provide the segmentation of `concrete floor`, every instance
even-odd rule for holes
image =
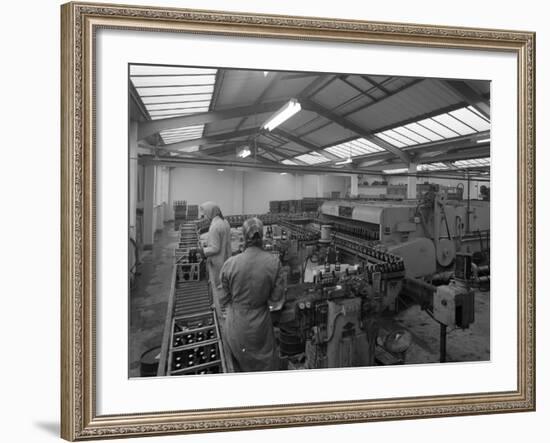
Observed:
[[[130,297],[129,377],[139,377],[141,355],[146,351],[161,344],[167,305],[170,290],[174,249],[178,239],[178,232],[173,230],[173,224],[167,224],[164,230],[156,234],[153,250],[143,255],[138,270],[140,274],[136,278]],[[475,322],[467,329],[448,330],[447,339],[447,362],[467,361],[482,361],[490,359],[490,292],[477,292],[475,298]],[[407,364],[439,362],[439,325],[417,305],[413,305],[403,310],[396,315],[385,319],[382,324],[382,329],[388,332],[393,329],[403,327],[410,331],[413,337],[413,342],[407,352],[405,360]]]
[[[173,230],[173,223],[165,224],[164,230],[156,233],[154,245],[152,251],[147,251],[142,255],[134,285],[131,291],[129,307],[130,312],[129,353],[129,377],[136,377],[140,375],[140,358],[145,351],[161,345],[167,306],[171,285],[171,281],[174,252],[179,236],[178,232]]]

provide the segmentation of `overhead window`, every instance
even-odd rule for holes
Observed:
[[[192,115],[209,111],[216,78],[217,70],[213,69],[140,65],[130,65],[130,79],[151,119],[155,120]],[[198,139],[202,138],[205,124],[201,124],[161,131],[160,135],[164,144],[170,144],[188,140]]]

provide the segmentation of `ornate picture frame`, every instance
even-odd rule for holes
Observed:
[[[61,209],[62,267],[61,338],[62,360],[61,381],[62,437],[71,441],[99,438],[204,432],[419,418],[529,411],[535,410],[535,34],[530,32],[446,27],[440,26],[367,22],[335,19],[296,17],[82,3],[76,2],[63,5],[61,9],[62,27],[62,93],[61,136],[62,144]],[[513,391],[384,399],[346,400],[332,402],[176,411],[162,411],[135,414],[131,411],[118,415],[98,415],[96,411],[96,249],[102,246],[96,244],[95,87],[95,36],[98,29],[114,29],[124,31],[149,31],[332,42],[350,42],[430,48],[482,50],[513,53],[517,56],[518,169],[517,258],[517,389]]]

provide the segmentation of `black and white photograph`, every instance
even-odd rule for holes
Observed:
[[[128,162],[129,166],[128,227],[128,350],[129,378],[429,364],[491,361],[490,245],[491,179],[491,81],[477,79],[414,77],[360,73],[282,71],[200,66],[136,64],[128,65]]]

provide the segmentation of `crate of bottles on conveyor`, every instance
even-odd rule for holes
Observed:
[[[199,238],[198,237],[197,229],[194,223],[180,224],[180,237],[177,248],[175,250],[176,278],[176,283],[186,282],[199,281],[205,277],[205,269],[204,262],[198,251]]]
[[[226,372],[225,362],[222,349],[218,324],[213,311],[207,311],[191,315],[175,316],[172,323],[172,330],[168,361],[168,375],[216,374]]]

